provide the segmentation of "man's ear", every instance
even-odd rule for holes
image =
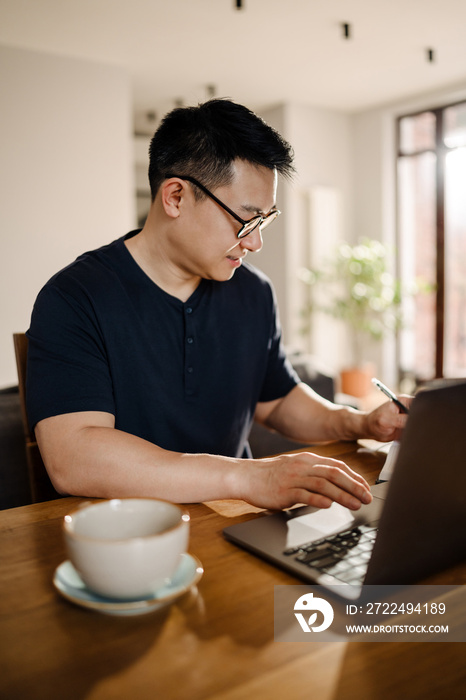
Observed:
[[[161,200],[162,206],[168,217],[176,218],[180,215],[180,211],[184,197],[186,196],[185,183],[177,179],[171,178],[163,182],[160,188],[161,192]]]

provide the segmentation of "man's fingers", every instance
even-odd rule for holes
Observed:
[[[334,501],[353,510],[358,510],[363,503],[370,503],[372,499],[369,486],[365,480],[343,463],[335,460],[330,460],[324,464],[319,463],[310,465],[302,463],[302,470],[299,479],[299,487],[308,494],[305,503],[319,507],[328,507]]]
[[[345,491],[335,488],[333,492],[331,488],[326,490],[327,494],[321,493],[318,489],[317,485],[314,489],[311,485],[309,488],[294,489],[290,495],[294,503],[300,503],[318,508],[327,509],[335,502],[342,506],[354,511],[359,510],[362,504],[360,500],[352,496]]]
[[[312,459],[312,463],[308,465],[303,465],[303,475],[316,476],[322,477],[350,492],[354,492],[359,496],[366,492],[370,494],[370,487],[367,481],[359,474],[355,472],[343,462],[331,459],[324,459],[317,461],[315,455],[308,454]],[[307,456],[308,452],[303,455]]]
[[[323,476],[316,475],[307,478],[302,484],[302,488],[311,494],[316,494],[332,501],[334,501],[345,507],[355,510],[359,509],[362,503],[370,503],[371,495],[367,490],[361,486],[348,485],[347,483],[336,484]]]
[[[322,508],[325,509],[330,507],[334,501],[330,498],[321,494],[313,492],[303,489],[297,489],[292,492],[293,503],[298,503],[318,508]]]

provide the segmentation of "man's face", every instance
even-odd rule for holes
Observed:
[[[241,225],[217,203],[208,197],[195,201],[191,185],[186,183],[186,206],[182,208],[182,235],[177,236],[176,247],[174,246],[175,263],[184,275],[220,281],[227,281],[241,265],[248,252],[256,252],[262,248],[262,238],[259,226],[243,239],[236,238]],[[257,167],[244,161],[235,161],[233,165],[234,178],[230,184],[216,188],[211,192],[243,219],[248,220],[259,214],[266,215],[275,205],[277,179],[275,171],[262,167]]]

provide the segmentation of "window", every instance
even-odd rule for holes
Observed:
[[[466,376],[466,102],[402,117],[398,121],[398,244],[401,281],[408,287],[416,279],[420,291],[413,296],[407,295],[404,300],[406,327],[400,334],[400,365],[402,376],[408,374],[420,382],[436,377],[455,377]]]

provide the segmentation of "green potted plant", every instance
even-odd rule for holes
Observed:
[[[319,269],[302,269],[300,278],[310,287],[309,303],[305,311],[306,315],[316,311],[325,313],[348,324],[352,330],[353,356],[355,366],[341,372],[341,392],[360,397],[364,396],[370,391],[370,380],[373,369],[365,368],[365,349],[369,340],[379,341],[389,333],[393,333],[402,326],[401,285],[388,271],[388,250],[380,241],[365,238],[353,246],[343,241],[337,248],[334,257],[325,261]]]

